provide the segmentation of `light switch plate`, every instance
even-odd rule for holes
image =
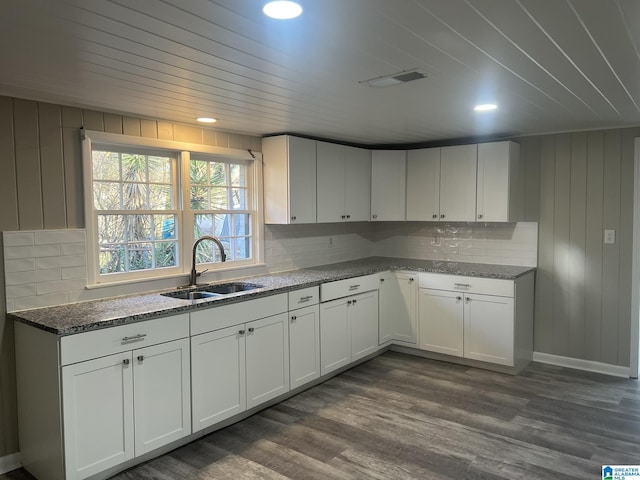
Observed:
[[[615,230],[604,230],[604,244],[615,244]]]

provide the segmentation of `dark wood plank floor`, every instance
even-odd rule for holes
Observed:
[[[534,363],[518,376],[511,376],[389,352],[324,383],[243,421],[116,476],[116,480],[243,479],[313,480],[318,479],[485,479],[600,479],[601,464],[640,464],[640,388],[637,381],[587,373]],[[19,470],[3,476],[0,480],[24,480],[32,477]]]

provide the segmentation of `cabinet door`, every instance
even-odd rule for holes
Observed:
[[[133,371],[131,352],[122,353],[74,364],[63,367],[62,374],[65,467],[67,479],[82,479],[117,465],[134,457]]]
[[[320,326],[321,376],[350,363],[351,361],[351,346],[350,331],[347,314],[347,298],[343,298],[321,304],[320,309]]]
[[[289,362],[290,368],[290,387],[293,389],[305,384],[320,377],[320,336],[319,305],[313,305],[308,307],[289,312],[289,338],[290,358]]]
[[[370,217],[371,195],[370,197],[371,179],[371,154],[369,150],[351,147],[345,147],[345,169],[344,173],[345,189],[345,212],[347,221],[369,221]]]
[[[440,213],[440,148],[410,150],[407,154],[407,192],[406,219],[412,221],[439,221]]]
[[[406,187],[406,152],[402,150],[392,151],[377,150],[372,152],[371,191],[371,221],[405,221]],[[475,188],[474,190],[474,215],[475,213]]]
[[[379,298],[379,345],[382,345],[393,340],[396,328],[396,313],[399,308],[400,297],[399,290],[399,285],[396,276],[393,272],[380,273]]]
[[[190,369],[189,340],[185,338],[133,351],[134,375],[135,448],[135,452],[137,456],[179,439],[191,433]]]
[[[317,223],[341,222],[346,220],[345,205],[345,161],[344,156],[346,147],[335,144],[323,142],[318,142],[317,147],[318,156],[317,167]]]
[[[518,177],[519,145],[512,141],[478,144],[477,212],[477,220],[492,222],[501,222],[516,221],[520,212],[516,184]]]
[[[289,188],[290,192],[289,201],[289,206],[291,223],[316,223],[316,141],[295,137],[289,137]]]
[[[380,275],[379,302],[379,345],[383,344],[393,340],[415,344],[417,335],[417,275],[399,272],[386,272]]]
[[[441,148],[440,192],[440,220],[445,221],[476,221],[476,184],[477,162],[477,144],[469,145],[454,146]]]
[[[483,361],[510,366],[514,366],[514,307],[513,298],[473,294],[466,294],[464,308],[464,354],[465,358]]]
[[[246,354],[247,408],[251,408],[289,391],[289,350],[288,317],[286,313],[285,313],[247,323]]]
[[[462,357],[464,344],[463,339],[464,326],[463,319],[463,297],[461,293],[447,291],[427,289],[419,289],[419,348],[439,353]]]
[[[193,433],[246,410],[245,351],[245,325],[240,325],[191,337],[192,417]]]
[[[350,299],[351,303],[348,309],[351,343],[351,361],[355,361],[368,355],[378,350],[378,291],[376,290],[358,295]]]

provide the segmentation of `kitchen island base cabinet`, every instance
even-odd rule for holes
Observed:
[[[285,393],[289,390],[289,360],[287,315],[284,313],[192,337],[193,432],[198,431],[210,426]]]

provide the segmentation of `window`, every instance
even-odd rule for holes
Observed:
[[[197,264],[207,264],[202,268],[215,269],[253,265],[258,262],[260,249],[257,245],[258,198],[256,176],[260,172],[248,152],[202,146],[185,150],[179,147],[192,145],[146,140],[96,132],[87,132],[84,146],[87,232],[89,241],[89,255],[90,283],[107,283],[188,273],[191,267],[192,242],[205,235],[218,237],[223,245],[228,259],[221,265],[221,254],[214,242],[200,242],[196,256]],[[131,144],[123,145],[123,139],[131,140]]]

